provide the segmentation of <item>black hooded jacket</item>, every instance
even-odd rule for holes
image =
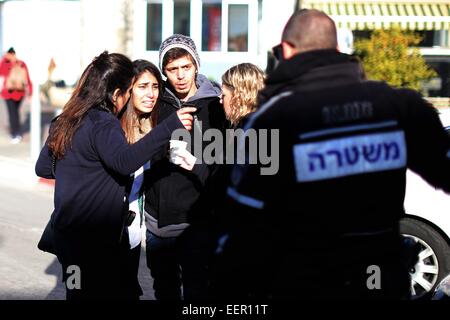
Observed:
[[[203,163],[196,163],[192,171],[185,170],[169,162],[166,153],[152,160],[150,170],[146,173],[145,180],[146,189],[145,194],[145,208],[147,220],[158,224],[158,228],[176,225],[175,229],[183,229],[194,221],[205,220],[208,216],[212,204],[202,196],[210,178],[215,172],[218,164],[207,164],[201,159]],[[190,133],[191,139],[188,149],[194,155],[199,139],[207,129],[214,128],[224,132],[228,125],[223,108],[218,98],[221,93],[219,85],[210,81],[204,75],[198,75],[196,83],[198,88],[196,94],[185,103],[181,103],[170,88],[166,88],[160,102],[158,118],[159,123],[182,107],[192,106],[197,108],[194,117],[193,128]],[[203,151],[208,142],[202,141],[199,150]],[[197,139],[193,136],[197,134]]]
[[[434,186],[450,193],[450,139],[443,128],[436,111],[416,91],[390,88],[386,83],[365,80],[359,63],[350,56],[330,49],[303,53],[281,63],[267,79],[265,88],[260,95],[260,108],[248,121],[246,129],[279,129],[279,171],[273,175],[261,174],[262,165],[235,165],[232,174],[232,184],[228,191],[231,206],[227,209],[234,224],[228,244],[230,260],[226,268],[233,268],[233,261],[254,266],[248,268],[248,276],[256,280],[255,270],[272,274],[273,283],[267,283],[272,293],[291,298],[313,288],[353,288],[352,294],[366,292],[367,266],[380,265],[383,271],[382,286],[387,290],[372,294],[399,296],[399,286],[406,290],[409,286],[407,269],[400,260],[399,221],[404,213],[403,205],[406,181],[406,169],[410,168]]]

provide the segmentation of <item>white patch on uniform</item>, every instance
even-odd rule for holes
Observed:
[[[293,153],[297,179],[298,182],[303,182],[316,181],[372,172],[385,171],[401,168],[406,166],[407,155],[405,139],[403,130],[394,132],[370,134],[347,137],[318,142],[297,144],[293,148]]]

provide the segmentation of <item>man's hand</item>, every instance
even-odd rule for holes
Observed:
[[[188,130],[191,130],[192,128],[193,116],[190,114],[196,111],[197,109],[193,107],[186,107],[179,109],[177,112],[177,114],[184,127]]]
[[[185,149],[181,148],[171,148],[170,150],[169,157],[169,161],[175,164],[180,166],[182,168],[191,172],[196,162],[197,158],[190,153],[190,152]]]

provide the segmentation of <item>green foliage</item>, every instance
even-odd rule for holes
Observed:
[[[375,30],[370,39],[357,40],[354,45],[356,54],[362,59],[365,71],[368,79],[385,81],[391,85],[397,87],[404,87],[418,90],[420,86],[420,81],[427,80],[436,76],[436,72],[429,67],[420,53],[418,48],[412,46],[419,44],[421,39],[420,36],[397,29],[391,29],[389,30]]]

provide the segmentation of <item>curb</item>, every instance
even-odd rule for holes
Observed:
[[[55,186],[55,180],[53,179],[38,178],[38,183],[43,184],[50,186]]]
[[[36,176],[34,172],[34,163],[32,160],[20,158],[7,157],[0,155],[0,163],[4,166],[0,172],[0,177],[3,179],[24,179],[37,182],[37,183],[42,184],[53,187],[55,186],[55,179],[47,179]],[[18,178],[17,173],[21,173]]]

